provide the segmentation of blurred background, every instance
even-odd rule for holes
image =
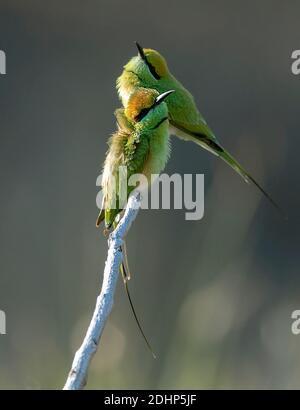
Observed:
[[[137,311],[158,358],[155,362],[147,350],[134,321],[120,280],[114,307],[90,371],[88,388],[128,388],[291,389],[300,387],[300,337],[291,333],[291,311],[300,308],[299,246],[300,236],[298,211],[300,204],[299,181],[300,77],[291,73],[291,52],[300,48],[299,25],[300,4],[296,1],[256,0],[251,2],[198,0],[180,1],[153,0],[148,2],[113,0],[66,1],[0,0],[0,47],[7,55],[7,74],[0,76],[0,181],[1,185],[0,262],[0,309],[7,313],[7,335],[0,335],[0,389],[59,389],[63,386],[75,352],[83,338],[100,289],[107,248],[101,229],[96,231],[96,178],[100,174],[109,136],[115,129],[114,109],[120,105],[115,88],[115,81],[123,66],[136,52],[134,39],[146,47],[158,49],[165,57],[173,73],[192,92],[201,111],[223,144],[256,177],[290,216],[285,222],[253,186],[249,186],[221,161],[194,145],[172,138],[172,154],[166,173],[205,173],[205,217],[200,221],[185,221],[184,210],[142,210],[128,236],[128,250],[133,278],[130,284]]]

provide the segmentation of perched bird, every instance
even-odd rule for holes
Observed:
[[[134,174],[144,174],[150,186],[152,174],[159,174],[164,168],[168,160],[170,152],[169,137],[169,130],[168,110],[167,105],[164,101],[174,90],[168,90],[160,95],[156,90],[140,88],[133,92],[128,100],[125,110],[119,108],[116,112],[116,116],[119,130],[111,137],[109,144],[109,148],[104,165],[102,181],[103,205],[98,217],[96,224],[97,227],[104,219],[106,228],[109,229],[115,221],[117,216],[122,210],[119,199],[119,186],[118,182],[121,177],[122,167],[126,167],[127,171],[127,180]],[[135,188],[131,186],[127,186],[127,196]]]
[[[102,188],[103,200],[102,207],[96,222],[97,228],[104,219],[106,230],[118,223],[117,218],[122,210],[120,201],[119,182],[125,166],[127,171],[126,180],[127,198],[135,187],[128,185],[129,178],[134,174],[142,174],[146,177],[149,187],[152,181],[151,174],[159,174],[164,168],[170,155],[168,109],[164,101],[174,90],[169,90],[161,94],[154,90],[141,88],[132,93],[128,101],[125,109],[118,109],[115,113],[119,130],[111,136],[109,143],[109,148],[104,165],[102,181]],[[121,249],[124,257],[120,269],[131,308],[139,329],[146,343],[154,358],[156,357],[146,337],[138,319],[129,291],[128,282],[130,276],[125,241]],[[137,187],[141,189],[145,187]]]
[[[161,93],[171,89],[175,90],[175,93],[169,97],[167,101],[170,133],[186,141],[192,141],[219,157],[223,160],[239,174],[247,183],[251,182],[256,185],[259,189],[280,212],[280,208],[269,195],[241,165],[221,146],[216,137],[197,108],[193,97],[189,91],[172,75],[163,56],[157,51],[150,49],[143,49],[137,42],[138,55],[132,58],[124,67],[122,74],[117,80],[117,87],[120,98],[125,108],[128,105],[131,93],[140,88],[154,89]]]

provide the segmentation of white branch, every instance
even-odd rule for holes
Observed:
[[[110,234],[108,242],[108,253],[103,276],[103,280],[101,292],[97,299],[95,310],[85,337],[81,346],[75,355],[69,375],[63,390],[78,390],[83,389],[86,384],[88,371],[92,358],[96,352],[104,327],[112,309],[117,280],[119,275],[119,269],[122,258],[122,253],[121,248],[124,238],[128,231],[138,212],[141,205],[140,194],[129,196],[126,209],[124,214],[115,230]]]

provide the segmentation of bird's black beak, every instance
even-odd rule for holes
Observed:
[[[158,105],[164,101],[168,96],[174,92],[176,91],[174,90],[171,90],[167,91],[161,94],[157,97],[155,101],[155,105]]]
[[[146,61],[146,57],[144,53],[143,49],[139,43],[137,42],[135,42],[136,46],[137,47],[139,56],[145,61]]]

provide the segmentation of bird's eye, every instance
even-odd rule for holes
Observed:
[[[145,57],[145,62],[149,69],[149,70],[155,79],[158,80],[161,78],[156,71],[154,66],[149,62],[146,56]]]
[[[142,120],[148,113],[150,111],[151,107],[149,108],[143,108],[135,118],[135,121],[138,122]]]

